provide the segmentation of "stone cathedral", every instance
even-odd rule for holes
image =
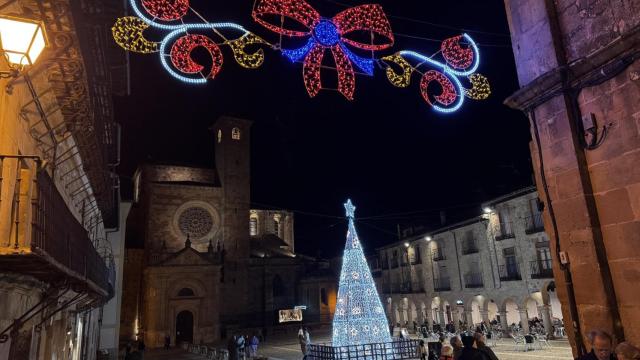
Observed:
[[[335,307],[336,277],[328,262],[296,254],[294,246],[294,218],[292,212],[250,208],[250,121],[223,116],[212,127],[215,144],[215,168],[204,168],[170,165],[147,164],[140,167],[134,176],[133,205],[127,221],[126,245],[121,313],[121,340],[125,342],[141,338],[151,347],[162,346],[165,336],[170,336],[173,345],[184,341],[196,343],[213,343],[237,331],[249,332],[256,331],[271,332],[288,325],[278,323],[278,311],[305,304],[304,323],[329,323]]]

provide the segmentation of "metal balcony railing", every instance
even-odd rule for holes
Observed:
[[[513,226],[512,222],[508,221],[509,222],[500,222],[499,229],[495,237],[495,241],[499,241],[511,238],[515,238],[515,236],[513,230]]]
[[[534,279],[549,278],[553,278],[552,261],[549,259],[545,260],[536,260],[530,262],[530,268],[531,278]]]
[[[518,264],[515,264],[511,265],[499,265],[499,276],[501,281],[517,281],[522,280],[522,279]]]
[[[544,224],[542,218],[542,214],[537,214],[528,217],[525,219],[526,223],[526,227],[525,232],[528,234],[532,234],[542,232],[544,232]]]
[[[465,283],[465,287],[468,288],[480,288],[484,287],[482,275],[481,273],[467,273],[464,277]]]
[[[29,169],[20,169],[12,173],[10,179],[19,191],[11,198],[2,200],[0,206],[10,208],[9,219],[0,219],[0,223],[4,221],[12,234],[10,242],[4,242],[0,249],[0,268],[6,269],[35,277],[45,282],[53,282],[63,278],[72,283],[81,284],[84,289],[104,297],[112,295],[112,288],[109,283],[110,270],[94,247],[85,228],[79,223],[69,209],[54,183],[46,172]],[[0,173],[0,179],[9,180],[9,174]]]
[[[441,278],[434,278],[434,291],[449,291],[451,290],[450,279],[447,277],[443,277]]]
[[[443,251],[433,251],[432,254],[432,260],[435,261],[441,261],[446,260],[446,257]]]
[[[414,257],[411,261],[411,265],[417,265],[422,264],[422,261],[420,256],[414,256]]]
[[[462,255],[474,254],[479,252],[479,251],[476,240],[474,239],[467,239],[463,241],[462,248]]]

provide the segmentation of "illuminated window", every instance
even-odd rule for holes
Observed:
[[[236,127],[232,129],[232,139],[235,140],[240,140],[241,136],[241,132],[239,128]]]
[[[217,140],[219,144],[222,140],[222,131],[220,130],[218,130],[217,135]]]
[[[250,234],[251,236],[255,236],[258,235],[258,219],[255,217],[251,217],[250,220]]]

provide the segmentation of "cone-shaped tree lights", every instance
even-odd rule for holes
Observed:
[[[355,207],[349,199],[344,205],[348,222],[347,238],[343,256],[343,261],[339,283],[339,288],[336,309],[333,321],[333,346],[343,346],[392,342],[387,321],[377,290],[355,229],[354,220]]]

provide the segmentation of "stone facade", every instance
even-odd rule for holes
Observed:
[[[589,346],[586,335],[594,327],[610,331],[618,341],[625,339],[635,343],[640,342],[640,313],[636,310],[640,307],[638,231],[640,227],[640,173],[637,165],[640,160],[640,63],[638,54],[640,47],[640,0],[602,1],[558,0],[554,1],[518,0],[505,0],[521,89],[505,101],[509,106],[522,110],[529,116],[533,140],[531,149],[540,197],[545,202],[544,223],[550,238],[558,293],[567,319],[578,327],[568,329],[575,356],[586,351]],[[561,257],[566,259],[562,265],[559,261]]]
[[[544,232],[541,217],[537,205],[537,194],[533,188],[528,188],[491,201],[484,205],[485,215],[413,236],[377,250],[378,261],[375,271],[378,277],[379,287],[387,306],[387,314],[391,323],[412,328],[414,322],[419,325],[426,324],[431,328],[435,323],[443,327],[451,321],[457,326],[462,322],[470,326],[499,319],[503,329],[515,323],[527,328],[529,319],[536,317],[543,320],[548,333],[553,334],[552,317],[559,319],[563,318],[557,298],[553,290],[553,279],[548,238]]]
[[[111,240],[118,241],[118,194],[113,181],[113,166],[117,161],[116,127],[112,110],[112,96],[122,91],[117,80],[125,77],[125,56],[121,53],[110,53],[110,46],[102,42],[110,33],[107,23],[122,10],[122,3],[94,0],[90,6],[67,0],[16,0],[0,5],[0,15],[41,21],[49,43],[35,63],[20,70],[19,77],[0,78],[0,332],[0,359],[53,359],[72,358],[95,359],[98,352],[100,309],[114,295],[116,286],[112,263]],[[9,67],[1,53],[0,70],[4,75]]]
[[[335,296],[335,278],[327,263],[295,254],[293,213],[279,210],[250,209],[250,122],[235,118],[223,117],[212,126],[215,142],[215,170],[173,165],[142,165],[134,177],[134,203],[128,219],[127,256],[121,322],[121,341],[131,341],[143,335],[146,344],[152,347],[161,346],[168,334],[174,343],[182,341],[210,343],[241,330],[245,332],[269,331],[280,326],[277,315],[279,310],[292,308],[303,303],[307,306],[306,319],[315,323],[330,321],[333,310],[330,298]],[[192,330],[184,337],[184,320]],[[188,296],[178,295],[183,290]]]

